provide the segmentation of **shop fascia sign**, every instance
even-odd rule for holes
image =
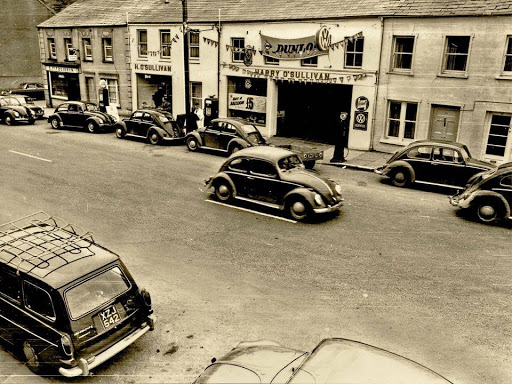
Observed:
[[[239,110],[260,113],[266,113],[266,97],[260,96],[251,95],[235,93],[229,93],[228,108],[232,110]]]
[[[272,37],[262,34],[261,33],[262,55],[283,60],[290,60],[303,59],[328,54],[331,43],[331,36],[327,27],[322,26],[315,35],[301,38],[287,39]]]
[[[171,72],[172,70],[172,65],[168,64],[156,64],[138,63],[134,63],[134,70],[137,71],[159,72]]]
[[[79,69],[75,67],[57,66],[48,66],[47,64],[46,69],[46,70],[50,72],[69,73],[79,73]]]

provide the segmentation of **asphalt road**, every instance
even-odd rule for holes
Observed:
[[[189,153],[184,145],[154,147],[137,140],[117,140],[113,133],[91,134],[75,131],[53,131],[45,121],[32,126],[0,126],[0,223],[43,210],[92,231],[97,242],[119,253],[138,283],[150,290],[158,320],[156,329],[132,345],[128,350],[96,369],[93,376],[72,382],[191,383],[214,356],[218,357],[242,340],[271,339],[293,348],[309,350],[325,337],[343,337],[362,341],[402,354],[431,368],[457,383],[512,383],[512,260],[510,248],[511,227],[488,227],[458,216],[443,192],[420,189],[399,189],[382,182],[376,174],[318,165],[318,171],[341,182],[347,203],[338,217],[310,224],[294,223],[210,203],[201,182],[216,171],[225,158],[207,153]],[[0,383],[67,382],[62,377],[37,378],[5,349],[0,348]]]

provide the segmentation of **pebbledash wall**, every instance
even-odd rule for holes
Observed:
[[[415,140],[435,138],[461,142],[466,144],[474,157],[499,163],[512,160],[511,120],[512,114],[512,18],[508,16],[476,17],[408,18],[386,19],[384,25],[382,55],[373,147],[379,150],[391,152]]]
[[[219,108],[221,116],[238,116],[252,119],[265,125],[262,133],[267,136],[275,135],[318,140],[333,143],[340,128],[340,112],[348,112],[350,117],[349,147],[366,151],[370,148],[375,104],[376,85],[381,43],[381,20],[376,18],[321,21],[237,23],[223,23],[220,44],[220,89]],[[252,57],[248,60],[240,53],[248,51]]]

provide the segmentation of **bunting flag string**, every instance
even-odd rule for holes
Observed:
[[[203,42],[208,43],[206,44],[211,45],[215,47],[219,46],[218,45],[218,42],[213,40],[206,37],[203,37]]]
[[[356,40],[363,37],[363,32],[361,31],[356,34],[349,37],[345,37],[345,38],[332,44],[328,47],[334,51],[335,49],[344,48],[346,47],[347,41],[351,43],[355,40]]]

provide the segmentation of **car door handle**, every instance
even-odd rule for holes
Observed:
[[[250,180],[254,180],[254,177],[249,177],[246,179]]]

